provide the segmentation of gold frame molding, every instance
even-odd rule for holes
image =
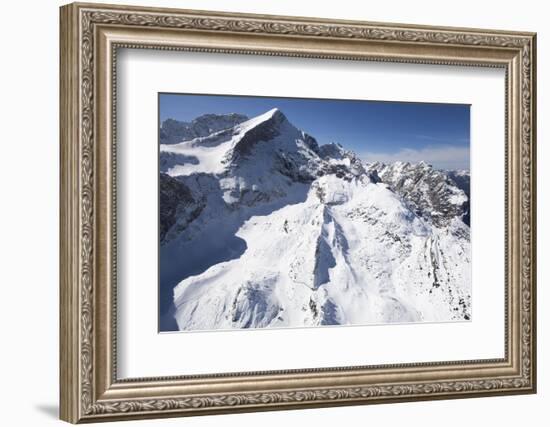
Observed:
[[[60,223],[60,418],[72,423],[267,410],[529,393],[536,392],[536,258],[535,81],[536,37],[534,33],[331,20],[77,3],[61,7],[60,62],[61,215]],[[505,224],[506,294],[505,355],[503,359],[244,373],[165,378],[116,379],[116,149],[116,53],[118,48],[142,48],[356,60],[499,67],[506,70],[506,144],[506,199]]]

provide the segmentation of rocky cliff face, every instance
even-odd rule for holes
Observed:
[[[217,114],[207,114],[199,117],[190,122],[185,122],[172,119],[168,119],[163,122],[160,129],[160,144],[176,144],[184,141],[206,136],[224,129],[230,128],[249,119],[247,116],[239,114],[215,115]]]
[[[460,218],[469,226],[469,174],[463,170],[460,176],[456,172],[436,170],[431,166],[424,162],[413,164],[406,162],[396,162],[392,164],[373,163],[368,165],[368,171],[376,171],[382,182],[387,183],[391,189],[402,196],[412,210],[418,215],[438,225],[446,225],[454,218]]]
[[[311,326],[320,325],[469,320],[471,313],[469,205],[465,182],[425,164],[365,164],[353,153],[336,144],[319,145],[314,138],[293,126],[280,110],[271,111],[228,128],[210,123],[211,132],[176,144],[161,144],[161,244],[160,263],[161,289],[172,291],[174,317],[180,330]]]
[[[204,207],[203,200],[195,200],[189,188],[183,183],[161,172],[159,184],[159,204],[160,210],[159,214],[160,238],[160,242],[163,243],[169,230],[174,227],[173,233],[176,234],[180,231],[184,230],[200,213]]]

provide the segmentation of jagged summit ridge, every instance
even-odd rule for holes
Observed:
[[[293,125],[279,109],[273,109],[264,114],[212,133],[175,144],[161,144],[161,186],[166,185],[166,220],[161,248],[161,283],[172,292],[174,318],[179,330],[243,328],[463,320],[470,320],[470,235],[463,198],[470,199],[450,176],[424,163],[366,164],[352,152],[335,143],[320,146],[314,138]]]
[[[469,226],[469,174],[463,170],[460,175],[455,175],[453,171],[447,171],[437,170],[423,160],[415,164],[408,162],[395,162],[391,164],[386,164],[379,162],[372,163],[367,166],[368,171],[375,171],[383,182],[387,183],[391,188],[402,196],[415,213],[439,225],[444,225],[454,218],[459,217]]]
[[[240,156],[250,155],[252,149],[257,143],[271,141],[286,130],[291,132],[297,130],[288,121],[283,113],[279,109],[275,108],[264,114],[244,123],[242,127],[244,130],[232,148],[232,154],[231,159],[233,160]]]
[[[190,122],[179,121],[171,118],[164,120],[160,129],[160,144],[176,144],[186,140],[207,136],[215,132],[232,127],[249,119],[246,115],[233,113],[227,114],[205,114],[194,119]]]

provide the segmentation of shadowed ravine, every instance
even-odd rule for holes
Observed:
[[[237,210],[233,208],[228,208],[223,200],[223,194],[218,185],[217,190],[209,193],[209,204],[200,216],[209,217],[208,222],[196,225],[200,228],[200,241],[191,240],[185,243],[180,239],[176,239],[161,245],[159,260],[159,312],[159,326],[161,331],[173,331],[178,330],[173,314],[175,309],[173,301],[173,288],[184,279],[201,274],[214,265],[240,258],[247,249],[246,241],[235,235],[245,222],[254,216],[268,216],[283,207],[304,202],[307,196],[308,190],[308,185],[299,184],[294,186],[294,190],[291,194],[267,203],[260,204],[252,207],[244,206]]]

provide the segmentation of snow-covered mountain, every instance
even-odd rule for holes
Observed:
[[[469,210],[467,194],[448,173],[437,171],[427,164],[365,164],[353,153],[336,144],[319,145],[314,138],[292,125],[281,111],[274,109],[260,116],[237,123],[212,120],[209,134],[161,144],[160,229],[161,330],[190,330],[330,325],[467,320],[471,318],[470,295],[470,230],[466,215]]]
[[[403,197],[411,209],[417,214],[439,225],[444,225],[456,217],[461,217],[468,226],[469,224],[469,171],[447,171],[437,170],[422,161],[416,164],[412,164],[408,162],[396,162],[388,165],[378,162],[369,164],[367,170],[375,170],[382,181],[388,184],[392,189]]]
[[[184,122],[172,119],[168,119],[163,122],[160,129],[160,144],[171,144],[178,143],[185,140],[190,140],[199,137],[207,136],[214,132],[231,127],[248,120],[247,116],[239,114],[215,115],[217,114],[206,114],[196,118],[190,122]]]

